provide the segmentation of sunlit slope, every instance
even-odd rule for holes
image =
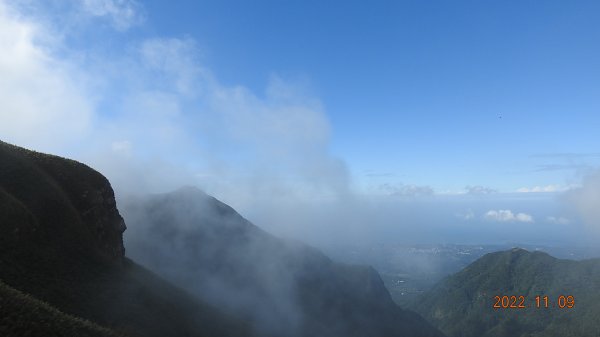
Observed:
[[[449,336],[475,337],[480,336],[600,336],[600,259],[579,261],[561,260],[540,252],[531,252],[521,249],[513,249],[508,251],[487,254],[458,273],[448,277],[415,301],[414,307],[427,319]],[[501,308],[493,308],[497,301],[494,296],[513,296],[517,296],[516,307],[521,303],[519,296],[523,296],[525,308],[502,308],[503,304],[497,303]],[[571,308],[558,306],[567,305],[566,296],[573,296],[575,306]],[[548,308],[545,308],[544,296],[548,296]],[[536,296],[540,296],[540,308],[537,307]],[[513,301],[505,302],[504,306],[511,305]]]
[[[107,179],[89,167],[74,161],[30,151],[0,142],[0,280],[8,286],[45,302],[64,313],[102,325],[116,332],[134,336],[231,336],[252,335],[246,325],[223,314],[213,307],[199,302],[187,293],[161,279],[123,256],[124,250],[121,236],[125,226],[116,206],[112,189]],[[22,308],[13,310],[12,319],[1,320],[1,329],[19,335],[27,335],[29,328],[41,329],[37,323],[25,324],[28,316],[36,314],[28,310],[36,307],[25,301]],[[52,332],[52,326],[62,326],[64,316],[48,314],[48,335]],[[14,307],[20,302],[11,302]]]

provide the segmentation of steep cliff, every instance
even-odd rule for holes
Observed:
[[[11,212],[8,220],[2,223],[6,226],[13,226],[12,231],[16,235],[11,242],[25,244],[32,238],[43,240],[48,244],[77,253],[88,255],[108,261],[119,262],[124,256],[122,234],[126,228],[124,221],[117,209],[113,191],[107,179],[96,171],[79,162],[23,149],[0,141],[0,193],[3,199],[4,212]]]
[[[38,153],[0,142],[0,280],[11,288],[43,301],[59,312],[85,319],[130,336],[229,336],[252,335],[246,324],[233,319],[211,306],[199,301],[124,257],[122,234],[126,226],[117,209],[112,188],[106,178],[92,169],[75,161]],[[1,320],[0,330],[7,336],[21,336],[29,333],[26,326],[20,325],[25,319]],[[4,303],[3,309],[27,315],[21,306],[28,303],[14,298]],[[46,323],[32,322],[30,327],[41,326]],[[52,314],[44,317],[64,317]]]

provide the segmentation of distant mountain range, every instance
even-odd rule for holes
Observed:
[[[300,243],[284,241],[266,233],[250,223],[228,206],[195,189],[183,189],[173,193],[131,200],[125,205],[127,223],[131,222],[130,256],[139,258],[142,263],[176,284],[172,284],[124,256],[122,233],[127,227],[117,208],[112,188],[104,176],[83,164],[55,156],[36,153],[0,141],[0,336],[42,335],[47,336],[373,336],[443,336],[416,313],[398,308],[392,301],[379,276],[372,268],[335,263],[318,251]]]
[[[486,254],[518,247],[533,251],[545,252],[555,257],[573,260],[580,260],[600,257],[600,247],[584,247],[537,245],[517,243],[491,244],[393,244],[380,244],[324,247],[326,253],[336,260],[353,264],[371,265],[379,272],[394,301],[403,307],[410,308],[415,298],[427,291],[445,277],[458,272]]]
[[[487,254],[459,272],[444,279],[423,295],[415,299],[411,306],[437,327],[449,336],[473,337],[528,336],[534,337],[561,336],[600,336],[600,259],[593,259],[578,261],[557,259],[543,252],[531,252],[516,248],[506,251]]]

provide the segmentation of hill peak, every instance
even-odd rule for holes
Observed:
[[[515,247],[508,250],[491,253],[484,256],[479,260],[474,262],[473,265],[484,263],[488,264],[495,260],[495,261],[499,262],[500,261],[514,263],[519,263],[524,261],[527,263],[536,263],[536,261],[557,260],[556,258],[552,256],[545,252],[539,251],[530,251],[519,247]]]

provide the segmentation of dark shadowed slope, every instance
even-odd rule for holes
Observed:
[[[121,205],[130,227],[127,239],[128,255],[177,284],[216,305],[226,308],[241,317],[251,320],[260,332],[286,336],[440,336],[439,332],[414,313],[400,309],[394,304],[376,271],[369,267],[344,265],[334,262],[318,251],[305,245],[276,238],[250,223],[230,207],[194,188],[184,188],[172,193],[128,200]]]
[[[488,254],[471,264],[460,272],[445,279],[416,301],[416,307],[420,313],[449,336],[479,337],[508,336],[600,336],[600,259],[579,261],[561,260],[540,252],[531,252],[521,249],[513,249],[509,251]],[[494,309],[495,295],[504,296],[524,296],[526,309]],[[574,308],[558,308],[558,299],[559,295],[574,296],[575,304]],[[537,308],[535,297],[539,296],[548,296],[549,308]]]
[[[212,307],[195,300],[190,295],[166,282],[124,257],[124,249],[121,236],[125,226],[116,206],[112,189],[107,179],[92,169],[75,161],[38,153],[0,142],[0,279],[6,285],[47,303],[61,312],[89,320],[117,332],[133,336],[238,336],[250,334],[246,325],[224,315]],[[10,331],[16,335],[26,335],[27,326],[22,324],[29,312],[24,308],[14,319],[1,321],[3,331]],[[50,325],[60,323],[53,318],[60,319],[64,316],[53,314],[49,316],[40,315],[40,319],[50,318]],[[32,327],[44,323],[32,322]]]
[[[44,336],[48,337],[59,336],[100,337],[118,337],[120,335],[106,328],[100,326],[92,322],[70,315],[65,314],[54,307],[31,296],[12,288],[0,281],[0,336],[9,337],[34,336]]]

